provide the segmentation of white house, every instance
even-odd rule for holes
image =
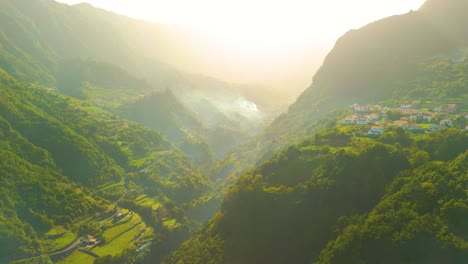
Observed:
[[[375,113],[371,113],[371,114],[366,115],[366,119],[367,118],[369,122],[371,122],[379,120],[380,116],[379,115]]]
[[[358,117],[356,120],[356,124],[359,125],[367,125],[368,123],[368,119],[364,117]]]
[[[372,126],[370,130],[368,131],[368,135],[382,135],[384,132],[384,130],[383,126]]]
[[[452,120],[448,119],[444,119],[440,121],[440,125],[445,126],[452,127],[453,125],[453,124]]]
[[[394,120],[394,125],[397,126],[402,127],[406,127],[410,124],[409,123],[408,121],[400,120],[396,120],[395,122]]]
[[[343,122],[343,124],[348,125],[354,124],[356,123],[356,119],[359,117],[355,114],[347,116]]]

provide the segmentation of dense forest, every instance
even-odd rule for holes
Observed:
[[[362,138],[334,129],[325,131],[297,145],[290,146],[251,172],[242,175],[225,196],[222,208],[208,224],[167,259],[165,263],[191,262],[196,263],[353,263],[365,262],[374,263],[439,263],[447,259],[451,263],[465,263],[468,259],[465,240],[467,205],[467,160],[468,138],[466,132],[448,130],[427,135],[411,135],[398,127],[376,139]]]

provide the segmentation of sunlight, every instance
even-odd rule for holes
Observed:
[[[129,0],[116,1],[102,0],[61,0],[59,1],[73,4],[78,2],[85,1],[99,7],[132,17],[160,23],[180,25],[195,31],[197,36],[187,41],[207,55],[189,70],[200,69],[200,72],[230,81],[263,83],[267,81],[270,86],[288,86],[305,88],[310,83],[310,77],[317,70],[326,54],[332,47],[337,38],[349,30],[363,26],[368,23],[386,16],[404,13],[420,7],[425,0],[385,0],[381,1],[363,0],[352,1],[332,0],[327,1],[283,0],[239,0],[235,1],[221,0],[202,0],[198,1],[178,0],[167,1]]]

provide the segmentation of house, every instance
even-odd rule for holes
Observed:
[[[356,104],[354,106],[353,104],[354,110],[357,113],[367,113],[371,111],[371,108],[369,106],[365,106]]]
[[[383,126],[372,126],[370,130],[368,131],[368,135],[382,135],[384,132],[384,130]]]
[[[448,119],[444,119],[440,121],[440,125],[445,126],[452,127],[453,125],[453,124],[452,120]]]
[[[448,104],[446,112],[447,111],[449,113],[453,113],[457,111],[457,105],[455,104]]]
[[[434,122],[434,114],[431,112],[425,112],[421,113],[421,119],[424,121],[422,122],[426,122],[430,123]]]
[[[428,130],[432,132],[434,131],[438,131],[441,130],[441,127],[437,125],[433,125],[429,127]]]
[[[372,114],[366,115],[366,119],[367,118],[369,122],[371,122],[379,120],[380,116],[379,115],[375,113],[370,113]]]
[[[91,235],[88,235],[84,237],[83,242],[89,245],[92,245],[97,243],[98,241],[99,240],[95,237]]]
[[[434,121],[434,117],[432,113],[428,112],[423,112],[425,113],[414,114],[409,117],[409,121],[414,122],[425,122],[430,123]],[[402,118],[402,120],[406,120],[404,119]]]
[[[464,112],[460,113],[456,116],[460,116],[466,118],[464,119],[468,119],[468,112]]]
[[[401,105],[401,107],[399,108],[404,109],[409,109],[413,107],[411,104],[404,104],[406,105]]]
[[[400,108],[400,112],[406,114],[414,115],[418,115],[419,114],[419,110],[413,109]]]
[[[356,124],[359,125],[367,125],[368,123],[368,119],[364,117],[358,117],[356,120]]]
[[[417,122],[420,117],[420,115],[412,115],[409,117],[409,121],[413,122]]]
[[[425,129],[421,127],[414,125],[410,125],[404,128],[404,129],[411,132],[416,133],[424,133],[425,131]]]
[[[356,123],[356,119],[359,117],[355,114],[347,116],[343,122],[343,124],[347,125],[354,124]]]
[[[396,120],[395,122],[394,120],[394,125],[400,127],[406,127],[410,124],[409,123],[408,121],[400,120]]]
[[[400,120],[406,121],[410,121],[409,117],[401,117]]]

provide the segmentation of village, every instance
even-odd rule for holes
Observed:
[[[432,104],[432,102],[427,102],[423,104],[419,101],[413,101],[410,103],[404,104],[399,107],[393,108],[380,105],[364,105],[354,104],[349,107],[353,113],[345,117],[341,124],[346,125],[371,126],[367,132],[368,136],[378,136],[384,133],[386,127],[393,126],[400,127],[407,131],[415,133],[429,133],[447,128],[455,128],[468,131],[468,112],[461,112],[458,104]],[[431,105],[426,104],[431,103]]]

